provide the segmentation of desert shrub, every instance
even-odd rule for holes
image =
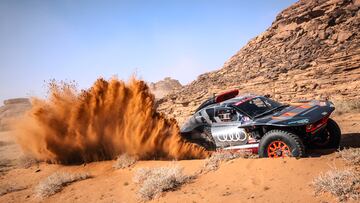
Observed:
[[[35,192],[36,196],[42,198],[50,196],[55,194],[60,191],[67,185],[74,182],[90,178],[91,176],[87,173],[77,173],[73,174],[69,173],[64,173],[56,172],[40,182],[37,186],[36,185]]]
[[[167,167],[151,168],[142,168],[138,169],[134,176],[133,181],[140,186],[138,193],[140,200],[145,201],[150,200],[156,197],[164,191],[173,190],[177,188],[191,179],[191,176],[183,175],[183,168],[177,165],[171,165]]]
[[[335,107],[336,107],[336,111],[335,112],[339,114],[350,112],[360,112],[360,100],[340,100],[338,101],[334,101]]]
[[[337,197],[340,202],[345,201],[351,198],[351,199],[358,200],[360,196],[360,175],[356,172],[349,169],[343,170],[333,169],[323,174],[321,174],[313,180],[313,185],[315,188],[315,192],[318,193],[328,192]]]
[[[337,152],[337,156],[345,160],[345,161],[348,165],[359,166],[360,166],[360,148],[348,148]]]
[[[117,157],[115,164],[114,162],[113,168],[118,169],[120,169],[127,168],[135,164],[136,163],[136,159],[133,157],[126,154],[121,154],[123,155],[118,156],[118,159]]]
[[[217,170],[222,162],[226,162],[233,159],[240,158],[255,158],[258,156],[251,153],[242,151],[233,152],[229,151],[224,151],[222,152],[217,152],[213,153],[210,157],[206,159],[203,169],[203,171],[210,171]]]
[[[26,189],[26,187],[16,185],[12,184],[3,184],[5,185],[1,185],[0,188],[0,196],[2,196],[9,193],[19,191]]]

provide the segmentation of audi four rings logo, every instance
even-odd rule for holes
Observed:
[[[214,137],[215,137],[221,142],[236,142],[241,141],[241,142],[246,140],[247,139],[247,135],[245,131],[243,129],[237,128],[231,128],[233,129],[221,130],[213,133]]]

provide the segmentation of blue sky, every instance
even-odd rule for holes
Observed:
[[[247,41],[261,33],[269,26],[279,12],[296,1],[292,0],[263,0],[233,1],[189,0],[175,1],[169,0],[119,1],[98,0],[94,1],[66,0],[0,0],[0,102],[6,98],[30,96],[44,96],[46,91],[44,82],[51,79],[62,80],[74,80],[78,83],[80,88],[88,88],[96,78],[101,77],[109,78],[116,75],[121,79],[128,79],[134,72],[141,78],[147,81],[157,81],[167,76],[178,79],[181,83],[186,84],[195,79],[200,74],[220,68],[226,60],[238,51]]]

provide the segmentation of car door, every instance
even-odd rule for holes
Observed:
[[[211,133],[214,139],[215,143],[218,148],[225,148],[223,147],[242,145],[247,143],[248,137],[244,128],[241,128],[243,116],[237,110],[232,107],[217,106],[219,107],[215,107],[213,121],[211,125]]]

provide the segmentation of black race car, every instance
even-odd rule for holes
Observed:
[[[243,149],[258,152],[260,157],[282,157],[287,156],[300,157],[305,156],[306,148],[326,149],[327,148],[338,148],[341,137],[341,132],[339,127],[336,122],[329,117],[331,113],[336,109],[331,101],[319,101],[315,100],[307,101],[303,101],[293,105],[282,104],[264,96],[248,95],[238,96],[239,90],[233,90],[211,98],[207,100],[199,106],[195,113],[181,128],[181,133],[183,137],[191,142],[199,144],[209,150],[215,150],[219,149],[230,150],[236,150]]]

